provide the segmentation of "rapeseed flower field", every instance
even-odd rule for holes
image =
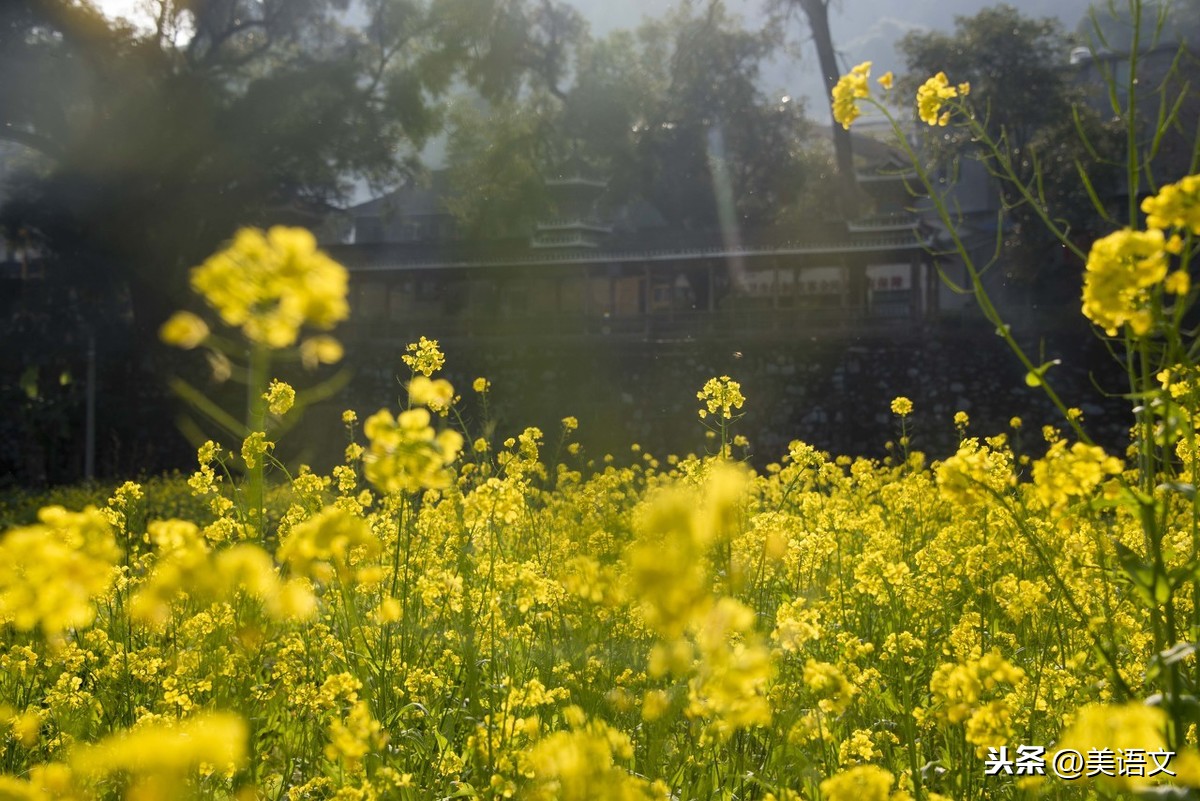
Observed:
[[[697,390],[697,424],[713,431],[713,452],[680,456],[642,452],[630,467],[594,462],[572,441],[581,421],[494,440],[486,416],[489,379],[472,382],[474,417],[441,372],[446,361],[436,341],[421,338],[402,355],[408,401],[395,409],[345,411],[345,459],[327,475],[282,464],[273,447],[312,390],[278,381],[272,367],[287,357],[310,368],[339,361],[343,349],[330,332],[346,315],[346,274],[299,229],[246,230],[192,274],[207,310],[180,312],[162,328],[166,342],[206,352],[214,367],[245,378],[255,398],[242,424],[182,383],[178,391],[215,421],[238,427],[240,447],[204,443],[186,488],[194,512],[165,520],[147,514],[144,487],[129,481],[98,508],[43,507],[36,522],[0,535],[0,799],[411,799],[879,801],[1040,798],[1186,797],[1199,787],[1200,510],[1197,506],[1200,369],[1187,315],[1197,296],[1188,279],[1200,223],[1200,177],[1166,184],[1144,202],[1147,227],[1118,230],[1092,247],[1081,292],[1083,314],[1122,347],[1135,408],[1128,451],[1111,454],[1087,438],[1084,415],[1052,392],[1052,372],[1012,347],[1063,412],[1061,428],[977,432],[960,412],[957,452],[935,459],[910,437],[911,400],[892,401],[898,438],[890,459],[837,457],[796,441],[761,471],[743,464],[737,423],[746,398],[734,376],[717,376]],[[919,117],[931,126],[970,125],[968,87],[937,74],[918,93]],[[833,94],[837,119],[849,128],[872,97],[867,64],[856,66]]]

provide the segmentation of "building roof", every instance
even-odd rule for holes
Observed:
[[[684,231],[663,228],[630,232],[615,231],[596,248],[587,250],[536,250],[526,238],[518,239],[366,244],[329,247],[329,252],[354,272],[374,272],[400,270],[570,264],[611,264],[665,261],[679,262],[744,257],[803,255],[835,257],[846,254],[922,252],[930,245],[929,232],[913,224],[904,226],[891,217],[876,226],[847,226],[843,223],[824,223],[800,229],[767,229],[740,231],[734,236],[725,236],[720,230]]]

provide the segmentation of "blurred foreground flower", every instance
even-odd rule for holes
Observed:
[[[251,341],[273,348],[289,347],[296,342],[300,328],[306,324],[327,330],[348,316],[347,292],[348,274],[344,268],[317,249],[315,237],[307,230],[300,228],[273,227],[267,233],[250,227],[239,231],[228,248],[215,254],[192,271],[191,284],[228,325],[239,327]]]

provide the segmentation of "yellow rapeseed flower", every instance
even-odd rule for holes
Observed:
[[[160,329],[160,338],[167,344],[186,349],[193,349],[202,343],[208,336],[210,332],[208,326],[203,319],[193,313],[185,311],[178,311],[165,322]]]
[[[1175,183],[1163,186],[1156,195],[1145,198],[1140,207],[1147,216],[1146,225],[1151,228],[1163,230],[1176,228],[1200,235],[1200,175],[1189,175]]]
[[[329,581],[335,574],[344,581],[351,575],[353,564],[352,553],[356,551],[358,556],[367,557],[380,553],[382,545],[366,520],[336,506],[329,506],[313,517],[295,525],[283,540],[276,554],[278,560],[289,567],[293,574],[321,581]]]
[[[0,541],[0,622],[9,623],[19,630],[28,631],[40,627],[47,636],[56,637],[67,629],[87,627],[95,617],[94,602],[107,594],[116,577],[115,564],[120,555],[109,521],[102,512],[90,506],[81,512],[71,512],[60,506],[49,506],[38,511],[39,524],[9,530]]]
[[[394,418],[388,410],[381,410],[364,421],[364,432],[371,442],[363,460],[367,479],[384,492],[406,491],[413,492],[423,489],[444,489],[451,484],[452,477],[447,469],[458,457],[463,445],[462,435],[452,429],[444,429],[439,432],[432,427],[428,409],[418,407],[401,413]]]
[[[872,62],[865,61],[852,68],[851,72],[841,77],[831,92],[833,116],[836,122],[842,125],[848,131],[852,124],[861,114],[857,101],[870,96],[868,81]],[[883,77],[888,78],[891,72]]]
[[[893,774],[883,768],[873,765],[860,765],[849,769],[824,780],[820,784],[820,792],[824,801],[887,801],[889,797],[894,780]]]
[[[306,369],[312,370],[321,364],[334,364],[341,360],[344,354],[344,349],[340,342],[333,337],[325,335],[319,335],[304,339],[301,343],[299,349],[302,363]]]
[[[325,749],[325,754],[330,760],[342,759],[350,770],[357,770],[366,755],[383,747],[388,739],[387,733],[383,732],[381,723],[373,718],[368,705],[362,701],[357,701],[351,708],[349,713],[344,720],[336,720],[329,726],[329,742]]]
[[[930,126],[938,125],[943,126],[947,125],[949,121],[949,111],[942,111],[946,102],[960,96],[966,96],[969,91],[969,84],[963,83],[953,87],[944,72],[939,72],[919,87],[916,98],[919,118]]]
[[[892,400],[890,406],[892,413],[903,418],[909,415],[913,412],[913,404],[911,400],[904,396],[898,396]]]
[[[708,414],[718,414],[726,419],[731,419],[733,415],[733,410],[742,408],[745,400],[739,382],[732,380],[728,375],[709,379],[701,390],[697,392],[697,398],[705,402],[705,406],[698,411],[701,419],[706,418]]]
[[[616,761],[627,761],[633,757],[632,743],[626,734],[600,721],[590,721],[569,731],[558,731],[539,741],[521,755],[522,774],[530,779],[519,796],[524,801],[653,801],[658,797],[647,780],[633,775],[618,765]]]
[[[83,776],[100,777],[122,773],[140,777],[166,774],[179,778],[203,764],[213,765],[220,769],[236,769],[245,765],[247,757],[248,727],[238,715],[214,712],[195,716],[181,721],[167,720],[144,724],[129,730],[119,732],[93,745],[83,746],[72,753],[71,767]]]
[[[1166,278],[1168,267],[1164,236],[1161,230],[1153,229],[1144,232],[1124,228],[1098,240],[1093,244],[1087,259],[1083,295],[1083,314],[1113,337],[1127,323],[1135,335],[1145,335],[1153,324],[1149,289]]]
[[[441,369],[445,362],[445,358],[439,347],[437,340],[430,340],[422,335],[418,342],[406,345],[406,353],[401,356],[402,360],[413,372],[429,377],[435,372]]]
[[[240,328],[251,341],[273,348],[293,346],[302,326],[307,324],[327,330],[346,318],[349,310],[347,300],[348,272],[317,248],[315,238],[307,229],[274,227],[267,231],[252,228],[240,229],[227,249],[216,253],[191,272],[191,284],[220,315],[226,324]]]
[[[977,438],[968,438],[963,440],[956,454],[949,457],[936,469],[936,479],[941,495],[947,500],[956,504],[987,501],[993,492],[1002,492],[1015,484],[1010,455],[1005,451],[998,451],[981,444]]]
[[[1186,295],[1190,289],[1190,277],[1187,271],[1181,269],[1173,272],[1168,275],[1164,281],[1163,286],[1165,291],[1174,295]]]
[[[689,716],[709,719],[713,733],[724,742],[737,730],[771,724],[771,709],[764,692],[772,671],[770,653],[754,632],[755,612],[734,598],[721,598],[710,610],[705,619],[698,625],[695,640],[699,657],[696,674],[689,683]]]
[[[1094,750],[1106,749],[1114,753],[1116,766],[1121,766],[1127,752],[1141,753],[1145,759],[1145,752],[1163,751],[1166,747],[1167,716],[1163,709],[1133,702],[1119,705],[1091,704],[1077,710],[1074,722],[1059,738],[1057,750],[1071,749],[1086,755]],[[1105,777],[1107,781],[1124,787],[1156,783],[1155,779],[1119,775],[1114,778]]]
[[[253,469],[259,465],[266,453],[274,448],[274,442],[266,440],[265,432],[251,432],[244,440],[241,449],[241,456],[247,467]]]
[[[274,415],[281,416],[285,414],[293,407],[296,396],[295,390],[288,383],[277,380],[271,381],[267,391],[263,394],[263,398],[268,404],[269,411]]]
[[[1076,442],[1068,449],[1066,440],[1058,440],[1051,445],[1045,457],[1034,462],[1032,472],[1035,496],[1046,506],[1055,509],[1060,509],[1072,498],[1085,496],[1092,492],[1107,476],[1119,474],[1123,469],[1122,461],[1116,457],[1107,455],[1102,447]]]
[[[436,413],[442,413],[449,410],[455,400],[454,389],[451,383],[444,379],[432,379],[424,375],[419,374],[413,378],[408,387],[410,405],[427,406]]]

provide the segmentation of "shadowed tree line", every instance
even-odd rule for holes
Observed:
[[[23,410],[1,436],[5,473],[54,482],[77,476],[77,458],[60,453],[77,438],[87,342],[98,341],[109,437],[131,444],[152,436],[163,442],[161,459],[138,450],[137,464],[150,470],[173,463],[186,449],[172,430],[172,402],[160,388],[168,362],[157,346],[155,329],[185,299],[187,272],[242,225],[298,224],[314,227],[349,199],[355,179],[380,192],[421,175],[417,154],[431,137],[448,130],[453,210],[465,231],[478,238],[509,234],[554,211],[543,180],[581,162],[610,181],[605,200],[614,205],[644,201],[678,229],[794,224],[830,213],[826,189],[835,175],[842,176],[841,211],[868,212],[846,179],[854,162],[837,129],[832,152],[805,116],[825,114],[761,85],[762,66],[788,48],[784,3],[763,30],[748,30],[718,2],[691,4],[633,30],[593,38],[578,13],[565,4],[516,0],[159,0],[150,31],[113,24],[88,7],[63,0],[16,0],[0,5],[0,136],[15,147],[0,199],[0,222],[10,239],[37,245],[48,281],[13,283],[3,302],[5,405]],[[1061,75],[1069,38],[1049,22],[1023,20],[1004,7],[960,22],[954,34],[912,36],[903,44],[914,77],[936,69],[955,70],[987,92],[1003,92],[1014,53],[1030,71],[1014,83],[1045,87],[1037,101],[995,103],[988,113],[1017,153],[1037,153],[1054,202],[1084,217],[1095,213],[1074,177],[1080,159],[1105,158],[1100,127],[1087,146],[1045,158],[1046,147],[1069,148],[1072,94]],[[835,81],[824,3],[795,0],[811,27],[823,75]],[[47,463],[34,474],[26,463],[29,438],[40,438]]]

